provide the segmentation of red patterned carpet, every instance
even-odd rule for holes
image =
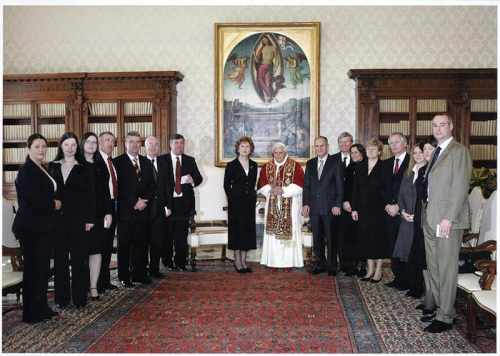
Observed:
[[[348,353],[355,352],[342,306],[336,292],[335,279],[324,275],[314,277],[306,273],[286,270],[275,270],[255,267],[254,273],[238,274],[232,271],[185,273],[172,273],[158,284],[149,297],[135,306],[85,351],[90,352],[118,352],[141,353],[177,352],[220,353],[227,352],[262,353],[297,352]]]

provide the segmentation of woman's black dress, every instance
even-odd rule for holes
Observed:
[[[228,248],[234,250],[246,250],[256,249],[256,226],[255,222],[256,198],[256,192],[255,188],[257,176],[257,163],[252,160],[249,161],[249,169],[248,176],[237,158],[227,164],[224,179],[224,189],[226,193],[228,202]]]
[[[416,203],[414,213],[414,236],[408,260],[408,264],[407,268],[410,291],[414,292],[416,294],[420,294],[424,291],[423,271],[426,267],[425,241],[422,226],[422,210],[423,200],[425,196],[425,186],[423,180],[425,174],[426,166],[419,168],[417,179],[415,183],[416,193]]]
[[[357,234],[360,257],[368,259],[377,259],[388,258],[391,254],[389,237],[386,232],[385,222],[384,175],[383,164],[381,160],[377,161],[370,174],[368,174],[368,160],[356,164],[355,169],[353,187],[352,211],[358,211],[358,229]]]

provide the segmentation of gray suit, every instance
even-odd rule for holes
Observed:
[[[456,296],[456,292],[458,269],[458,257],[462,241],[463,231],[470,226],[468,201],[467,199],[472,167],[470,154],[466,147],[452,139],[446,149],[442,151],[428,174],[428,203],[423,211],[422,224],[425,237],[426,260],[430,276],[431,290],[438,308],[436,320],[447,323],[452,323],[455,313],[454,305]],[[449,238],[436,238],[436,227],[444,218],[452,222],[452,229]]]

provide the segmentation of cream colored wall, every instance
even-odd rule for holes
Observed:
[[[345,75],[350,68],[469,68],[496,67],[497,53],[497,26],[496,7],[248,7],[61,7],[5,6],[4,11],[4,74],[88,71],[180,70],[186,77],[179,85],[178,111],[179,131],[187,137],[187,152],[196,156],[205,181],[198,190],[199,219],[213,219],[226,217],[221,208],[226,203],[222,188],[223,169],[214,167],[214,75],[213,26],[215,22],[258,22],[321,21],[321,66],[320,131],[334,142],[337,135],[343,130],[355,132],[355,84]],[[332,152],[337,150],[332,144]]]

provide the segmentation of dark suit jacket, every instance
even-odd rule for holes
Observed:
[[[55,210],[54,205],[55,193],[53,183],[47,175],[29,158],[27,158],[24,165],[20,167],[15,183],[19,208],[18,209],[13,223],[12,230],[16,237],[20,238],[23,232],[49,232],[53,230],[54,226],[54,218]]]
[[[238,204],[238,199],[256,199],[256,193],[255,186],[256,184],[258,167],[256,162],[250,159],[249,162],[249,172],[247,176],[244,170],[238,160],[238,158],[228,162],[225,170],[224,183],[224,188],[229,204],[233,203]]]
[[[149,219],[150,205],[154,192],[154,181],[151,163],[146,157],[139,155],[140,175],[136,174],[135,169],[128,155],[125,153],[112,160],[116,171],[118,183],[118,195],[117,199],[118,205],[118,219],[124,221],[129,220],[133,220],[145,222]],[[141,211],[133,209],[139,197],[140,198],[148,200],[147,207]]]
[[[61,170],[61,163],[53,161],[49,163],[49,173],[57,183],[57,189],[56,198],[62,201],[62,206],[59,212],[62,217],[62,223],[70,222],[76,225],[87,223],[96,223],[96,218],[95,210],[96,204],[95,193],[93,187],[91,173],[87,165],[77,164],[74,166],[65,182],[64,182]]]
[[[397,174],[393,174],[393,169],[395,160],[394,156],[383,161],[384,165],[385,177],[386,184],[385,185],[385,204],[397,204],[399,195],[400,186],[405,172],[408,166],[410,159],[410,155],[407,153],[404,160],[401,164]]]
[[[160,156],[162,160],[164,160],[166,167],[165,173],[162,176],[162,193],[163,203],[170,209],[172,209],[172,205],[173,193],[175,189],[175,177],[174,179],[175,168],[172,164],[172,157],[170,153]],[[181,160],[181,176],[187,175],[191,175],[193,179],[195,187],[202,183],[203,179],[199,171],[194,158],[190,156],[183,154]],[[185,214],[194,215],[195,213],[195,198],[193,186],[190,184],[182,184],[182,192],[185,204]]]
[[[303,205],[308,205],[310,208],[310,215],[328,215],[333,207],[337,207],[341,208],[343,196],[343,181],[342,170],[337,159],[329,155],[323,168],[322,174],[320,179],[318,179],[317,164],[318,166],[318,158],[316,157],[307,161],[304,180],[303,199]]]
[[[333,156],[339,165],[342,173],[343,183],[343,202],[348,201],[350,202],[352,194],[352,183],[355,163],[351,158],[347,167],[345,167],[342,161],[342,157],[341,152],[339,152],[333,155]]]

